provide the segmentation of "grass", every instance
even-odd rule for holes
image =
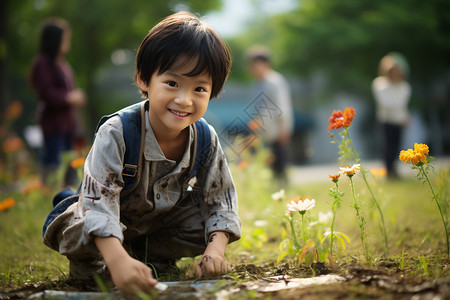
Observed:
[[[362,213],[365,217],[368,244],[374,259],[372,269],[389,264],[396,270],[414,278],[430,279],[443,278],[450,281],[450,272],[449,261],[446,255],[442,224],[428,188],[414,178],[392,181],[381,178],[368,178],[384,212],[389,244],[389,253],[384,255],[384,239],[377,208],[372,205],[371,197],[360,177],[354,176],[356,192],[362,204]],[[37,189],[28,194],[20,193],[21,188],[30,178],[15,183],[15,189],[8,185],[0,186],[1,200],[12,196],[16,201],[16,205],[5,211],[0,211],[0,290],[11,290],[34,284],[44,284],[51,286],[68,278],[68,259],[43,245],[41,234],[42,224],[51,207],[51,198],[55,191],[46,194]],[[250,265],[264,265],[275,268],[298,269],[293,256],[286,256],[278,265],[276,262],[281,253],[279,249],[280,241],[289,234],[283,227],[283,219],[286,209],[285,203],[272,201],[271,194],[278,191],[279,187],[272,179],[269,171],[262,162],[266,153],[262,152],[255,157],[245,156],[248,163],[244,169],[242,164],[231,163],[232,170],[239,196],[239,210],[242,223],[242,240],[229,245],[226,258],[238,269]],[[359,237],[358,222],[353,209],[350,187],[347,178],[340,178],[339,189],[345,192],[342,206],[336,213],[335,230],[347,234],[351,240],[345,251],[336,257],[342,273],[350,272],[349,266],[356,263],[364,266],[364,255]],[[333,200],[327,193],[333,185],[331,180],[308,184],[291,185],[286,188],[286,201],[299,195],[315,198],[316,206],[305,214],[307,224],[317,220],[318,213],[330,211]],[[432,180],[443,191],[443,195],[448,195],[448,176],[443,180],[433,175]],[[314,240],[320,246],[318,232],[311,230],[309,238]],[[304,272],[302,276],[310,276],[312,273]],[[326,230],[329,225],[322,225],[322,230]],[[187,264],[193,259],[186,259]]]

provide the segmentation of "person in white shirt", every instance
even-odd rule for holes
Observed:
[[[403,128],[407,126],[409,122],[409,116],[408,105],[411,94],[411,89],[410,85],[406,80],[408,72],[408,64],[402,55],[398,53],[392,52],[382,58],[379,65],[379,76],[374,79],[372,83],[372,90],[376,104],[376,119],[381,124],[382,130],[382,137],[383,157],[388,176],[394,178],[398,176],[395,170],[394,163],[400,149],[400,144]]]

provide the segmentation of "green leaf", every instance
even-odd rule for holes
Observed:
[[[288,252],[285,252],[281,254],[277,259],[277,263],[279,263],[284,257],[288,255]]]

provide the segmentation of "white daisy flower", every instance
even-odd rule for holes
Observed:
[[[333,215],[332,211],[329,211],[325,213],[319,212],[318,215],[318,221],[323,224],[326,224],[330,222],[333,216]]]
[[[284,199],[285,195],[285,191],[286,190],[282,189],[281,190],[272,194],[271,196],[274,201],[280,201]]]
[[[303,199],[299,197],[299,198],[292,200],[287,204],[287,207],[289,211],[293,212],[297,211],[303,214],[308,210],[314,207],[315,205],[315,201],[314,199],[304,198]]]
[[[348,176],[352,176],[358,171],[360,171],[360,164],[354,164],[353,166],[349,168],[347,167],[341,167],[340,170],[341,170],[340,173],[345,174]]]

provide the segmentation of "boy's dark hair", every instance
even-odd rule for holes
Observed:
[[[68,22],[62,19],[58,18],[52,18],[54,19],[49,19],[44,22],[43,27],[41,34],[40,41],[40,45],[39,52],[49,57],[52,61],[55,60],[59,52],[61,45],[64,32],[68,31],[70,30],[70,26]]]
[[[203,22],[193,14],[185,12],[179,12],[165,18],[152,29],[150,31],[142,42],[138,50],[136,57],[136,68],[135,81],[138,78],[148,85],[152,76],[157,71],[159,75],[174,67],[180,58],[184,59],[179,67],[183,64],[192,61],[196,61],[196,65],[186,76],[196,76],[206,71],[211,76],[212,82],[211,98],[217,97],[221,90],[228,76],[231,66],[231,54],[227,45],[213,28],[207,24]],[[141,92],[145,97],[149,97],[147,93],[141,90]]]

